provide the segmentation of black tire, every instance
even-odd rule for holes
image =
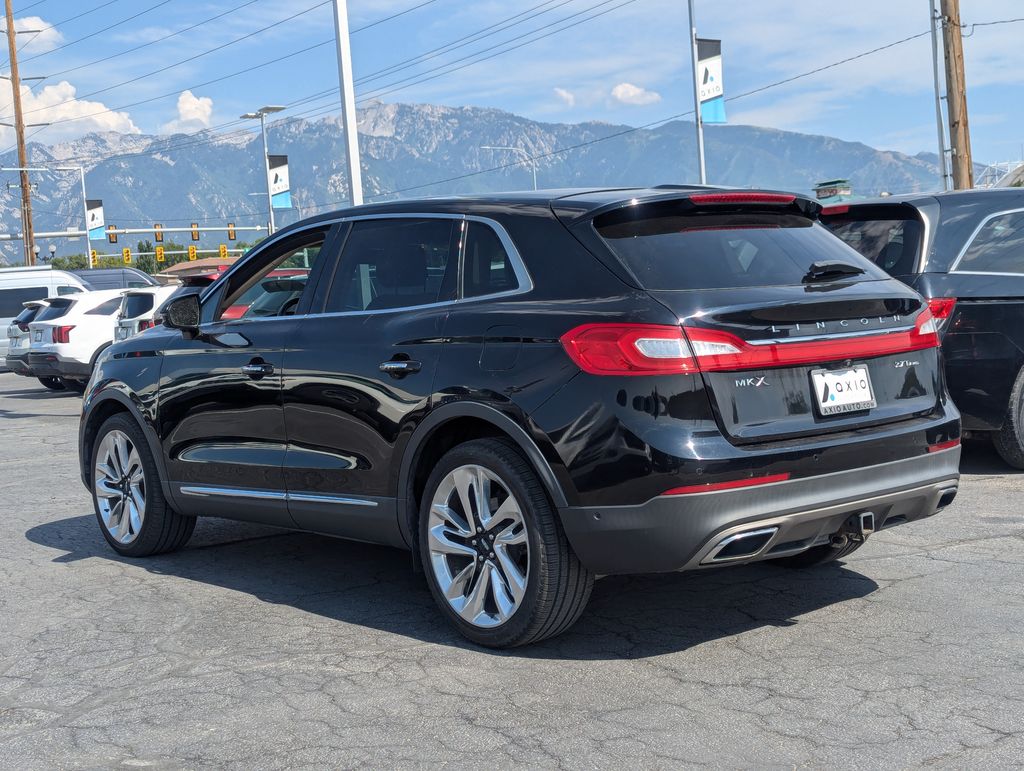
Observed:
[[[825,564],[844,558],[861,547],[865,541],[855,541],[850,538],[844,546],[836,548],[828,544],[814,547],[804,552],[795,555],[768,560],[773,564],[787,568],[801,569],[814,567]]]
[[[196,518],[180,515],[171,508],[164,497],[157,467],[142,430],[135,420],[127,414],[121,413],[110,417],[101,426],[96,436],[92,452],[90,477],[93,483],[92,492],[95,513],[101,532],[108,543],[119,555],[130,557],[143,557],[177,550],[187,543],[195,527]],[[113,430],[121,431],[128,436],[139,455],[145,480],[145,513],[138,534],[131,543],[125,544],[113,539],[103,521],[96,492],[96,470],[98,456],[105,437]]]
[[[67,390],[79,394],[83,394],[86,388],[87,383],[86,382],[69,378],[59,378],[61,385]]]
[[[1012,390],[1006,415],[1001,429],[993,434],[993,443],[998,453],[1008,465],[1018,469],[1024,469],[1024,367],[1017,376]]]
[[[49,390],[58,391],[65,390],[65,386],[59,377],[41,377],[37,378],[41,385],[42,385]]]
[[[511,441],[502,439],[479,439],[457,446],[443,456],[430,474],[421,500],[419,527],[420,552],[429,588],[443,615],[469,640],[483,646],[495,648],[522,646],[561,634],[579,618],[588,602],[595,578],[578,559],[569,544],[558,517],[535,471]],[[526,586],[521,600],[508,619],[499,625],[485,628],[468,622],[455,611],[444,596],[432,565],[428,537],[429,512],[433,498],[443,480],[453,470],[466,465],[481,466],[497,476],[520,505],[529,551]]]

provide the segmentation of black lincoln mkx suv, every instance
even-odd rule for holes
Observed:
[[[488,646],[521,645],[561,633],[580,616],[597,575],[698,569],[763,560],[804,567],[846,556],[876,530],[929,516],[950,503],[957,491],[960,423],[943,384],[935,323],[919,295],[852,250],[816,222],[818,204],[786,193],[666,188],[546,192],[395,202],[341,211],[290,225],[259,245],[208,288],[174,298],[161,309],[165,324],[112,346],[99,362],[84,401],[80,435],[81,468],[104,537],[119,554],[139,557],[178,548],[188,540],[198,514],[234,518],[411,549],[443,614],[469,639]]]

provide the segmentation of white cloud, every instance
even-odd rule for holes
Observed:
[[[34,16],[20,18],[15,20],[15,28],[19,33],[17,37],[20,55],[24,56],[41,54],[55,48],[63,42],[64,38],[57,28],[44,21],[41,17]],[[6,51],[6,38],[3,45]],[[38,30],[38,32],[29,32],[29,30]]]
[[[179,95],[177,103],[177,118],[161,126],[161,133],[187,133],[199,131],[210,127],[212,122],[213,100],[209,97],[197,97],[189,90],[185,90]]]
[[[611,95],[613,100],[621,104],[639,106],[644,105],[648,105],[661,101],[661,95],[654,91],[643,88],[627,82],[623,82],[615,86],[611,91]]]
[[[53,125],[43,129],[38,140],[50,142],[78,137],[91,132],[112,131],[129,134],[141,133],[127,112],[110,111],[103,102],[76,99],[76,87],[65,81],[33,91],[24,84],[21,89],[22,101],[26,124],[49,123]],[[9,94],[0,87],[0,115],[13,116],[13,104]],[[0,130],[0,139],[5,143],[14,141],[14,129],[5,127]]]
[[[576,98],[574,93],[566,89],[558,87],[554,87],[553,91],[558,98],[566,107],[574,107],[576,103]]]

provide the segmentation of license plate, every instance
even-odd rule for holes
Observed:
[[[816,370],[811,372],[812,385],[819,414],[825,416],[841,414],[873,408],[878,406],[874,397],[867,365],[863,365],[841,370]]]
[[[117,329],[116,336],[117,340],[122,340],[126,339],[129,335],[129,330],[124,327],[120,327]]]
[[[40,330],[35,330],[34,333],[34,338],[33,338],[35,342],[41,342],[42,340],[42,331]]]

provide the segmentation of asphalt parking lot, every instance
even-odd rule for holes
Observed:
[[[473,648],[445,626],[403,552],[220,520],[202,520],[190,545],[180,553],[139,561],[120,560],[103,542],[77,471],[78,397],[45,391],[28,379],[0,373],[0,445],[3,525],[0,543],[0,766],[10,768],[145,766],[167,767],[416,766],[670,767],[674,766],[1009,767],[1024,759],[1024,476],[1009,472],[986,445],[966,448],[961,494],[952,508],[932,519],[880,533],[843,565],[808,572],[757,566],[700,573],[602,579],[581,622],[561,638],[528,649],[499,653]]]

